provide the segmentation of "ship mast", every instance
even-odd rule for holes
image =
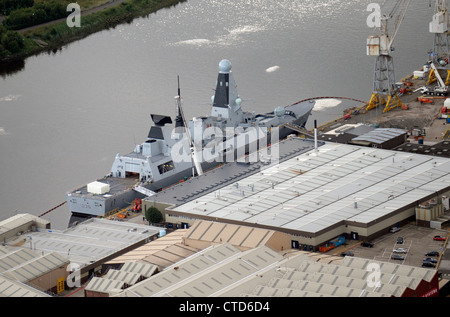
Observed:
[[[184,114],[182,107],[181,100],[180,86],[179,81],[179,75],[178,77],[178,93],[176,97],[175,98],[177,102],[177,107],[178,115],[177,120],[176,120],[178,124],[179,122],[180,117],[186,133],[188,140],[191,152],[191,156],[193,163],[193,177],[194,175],[194,166],[197,173],[197,175],[202,175],[203,171],[200,162],[198,158],[198,152],[195,144],[190,133]]]

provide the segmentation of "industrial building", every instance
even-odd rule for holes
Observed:
[[[323,141],[357,145],[385,149],[392,149],[401,145],[404,144],[408,136],[408,131],[402,129],[388,128],[378,128],[373,125],[368,125],[361,123],[356,124],[346,124],[325,132],[320,133],[319,139]]]
[[[157,265],[159,272],[192,255],[212,245],[228,243],[241,250],[249,250],[264,245],[278,251],[286,250],[290,250],[290,238],[288,234],[270,230],[263,229],[216,222],[198,220],[188,229],[178,229],[167,234],[142,246],[128,252],[105,263],[105,270],[112,267],[119,267],[125,263],[131,262]]]
[[[196,252],[200,251],[200,249],[189,246],[183,243],[185,234],[190,229],[179,229],[162,236],[141,246],[127,252],[106,262],[103,266],[104,267],[104,271],[110,268],[119,268],[124,264],[130,262],[156,265],[160,271],[187,257],[194,255]]]
[[[240,297],[244,296],[285,297],[337,296],[342,297],[381,297],[438,296],[438,271],[358,258],[346,257],[323,263],[313,258],[314,254],[303,251],[283,254],[263,245],[253,249],[242,251],[228,243],[214,245],[139,283],[115,294],[114,296],[127,297]],[[372,285],[371,280],[372,266],[376,266],[378,277]]]
[[[450,168],[450,160],[445,158],[343,144],[327,143],[316,148],[307,149],[284,160],[280,158],[280,164],[256,169],[237,178],[230,177],[229,165],[214,170],[214,175],[208,172],[197,178],[203,187],[193,195],[185,194],[193,190],[189,183],[179,184],[160,194],[148,198],[144,203],[144,208],[154,205],[164,213],[166,222],[173,227],[188,227],[200,219],[255,227],[279,231],[290,234],[292,247],[307,250],[315,250],[321,245],[340,235],[344,235],[351,239],[371,239],[388,232],[391,227],[414,219],[417,206],[434,198],[440,205],[442,196],[449,197],[450,181],[447,176]],[[221,180],[230,180],[225,184],[221,184]],[[208,173],[211,183],[206,182]],[[246,170],[251,169],[250,163]]]
[[[67,269],[70,262],[68,259],[55,252],[50,252],[45,254],[41,254],[28,249],[16,248],[8,248],[0,245],[0,294],[4,296],[44,297],[49,295],[44,292],[52,292],[56,293],[60,282],[64,282],[69,273]]]
[[[419,154],[429,155],[443,157],[450,157],[450,141],[442,141],[431,145],[429,144],[410,143],[406,143],[398,146],[394,148],[394,150],[404,152]]]
[[[86,286],[84,290],[85,294],[85,297],[109,297],[110,294],[119,293],[120,291],[138,283],[142,281],[156,273],[158,269],[156,265],[134,262],[127,262],[122,265],[120,269],[111,269],[102,277],[93,277]]]
[[[78,270],[80,282],[84,282],[102,268],[102,264],[107,261],[155,239],[159,236],[161,228],[133,223],[93,218],[64,230],[51,230],[49,222],[29,214],[20,214],[5,220],[0,223],[3,244],[10,252],[1,256],[7,262],[20,263],[20,260],[25,261],[20,270],[15,271],[11,268],[7,268],[7,276],[18,282],[36,285],[39,289],[48,290],[54,293],[59,293],[67,287],[67,276]],[[35,254],[36,259],[32,258],[30,254]],[[39,264],[43,269],[36,269]],[[14,262],[14,258],[19,259]]]

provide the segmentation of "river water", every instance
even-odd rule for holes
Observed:
[[[3,71],[0,87],[0,221],[17,213],[28,213],[39,215],[65,201],[66,192],[108,174],[115,155],[130,153],[136,144],[144,141],[151,123],[150,113],[174,116],[178,75],[180,80],[186,118],[208,114],[220,60],[229,58],[245,111],[268,112],[281,105],[287,105],[307,98],[321,96],[337,96],[368,100],[371,94],[374,58],[366,55],[366,38],[374,32],[366,25],[368,0],[207,0],[189,0],[176,6],[93,35],[68,45],[54,53],[45,53],[28,58],[17,71]],[[427,30],[433,14],[434,2],[412,0],[395,42],[394,61],[397,81],[425,63],[434,38]],[[316,119],[321,124],[342,115],[342,109],[356,104],[329,102],[318,105],[308,123]],[[63,229],[67,226],[70,213],[66,204],[43,217],[50,220],[53,228]]]

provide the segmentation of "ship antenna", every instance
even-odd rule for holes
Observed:
[[[204,173],[203,172],[200,161],[199,161],[196,147],[191,136],[187,122],[185,119],[184,113],[182,108],[181,99],[180,88],[179,79],[179,75],[178,77],[178,96],[176,97],[177,101],[178,118],[179,116],[180,118],[183,126],[184,126],[190,147],[192,152],[191,155],[194,164],[193,169],[193,177],[194,175],[194,165],[196,170],[198,175],[202,175]]]

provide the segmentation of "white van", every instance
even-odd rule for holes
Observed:
[[[400,230],[400,228],[398,227],[392,227],[390,230],[391,233],[394,233]]]

